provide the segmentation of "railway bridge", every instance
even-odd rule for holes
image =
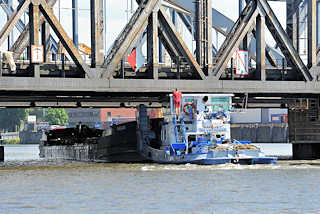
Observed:
[[[239,17],[235,22],[215,9],[213,0],[136,0],[137,8],[124,28],[110,47],[108,52],[104,53],[104,48],[105,14],[109,1],[97,0],[89,0],[90,10],[91,32],[90,62],[85,61],[80,52],[78,22],[78,0],[72,0],[72,18],[73,36],[69,36],[52,9],[58,0],[19,0],[19,7],[13,8],[10,0],[1,0],[0,4],[9,18],[0,31],[0,46],[9,38],[15,27],[21,35],[5,50],[1,51],[0,64],[0,107],[83,107],[130,106],[142,103],[152,107],[167,101],[167,95],[177,88],[183,92],[204,93],[235,93],[234,103],[243,107],[257,107],[280,106],[289,108],[290,139],[294,143],[294,149],[308,157],[320,157],[318,132],[320,125],[319,110],[320,82],[320,70],[318,58],[320,30],[319,23],[320,8],[318,0],[239,0]],[[286,29],[282,27],[270,4],[275,1],[281,1],[286,3]],[[305,59],[301,54],[301,37],[306,36],[307,41]],[[266,42],[266,31],[270,32],[276,44],[272,46]],[[178,22],[187,32],[192,39],[186,39],[179,30]],[[223,42],[213,42],[213,32],[224,37]],[[21,19],[25,13],[28,17],[27,22]],[[128,64],[129,57],[134,60]],[[25,52],[28,57],[21,57]]]

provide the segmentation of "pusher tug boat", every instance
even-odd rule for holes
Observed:
[[[266,157],[262,151],[248,141],[239,141],[231,139],[230,126],[230,113],[232,106],[232,94],[183,94],[181,101],[181,113],[177,115],[174,108],[174,99],[172,95],[170,97],[170,110],[160,119],[149,119],[147,113],[147,108],[143,105],[138,106],[137,119],[137,134],[138,152],[146,159],[157,163],[176,164],[181,164],[190,163],[207,165],[232,163],[239,164],[276,164],[278,157]]]

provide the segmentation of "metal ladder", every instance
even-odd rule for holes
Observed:
[[[175,134],[176,142],[179,142],[180,141],[179,137],[178,128],[179,124],[181,127],[183,137],[183,141],[186,146],[186,155],[188,152],[188,141],[185,128],[184,119],[182,118],[180,118],[180,124],[177,123],[176,114],[175,116],[174,114],[173,119]]]
[[[173,117],[173,121],[175,133],[176,142],[179,142],[179,138],[178,127],[176,116],[175,114]]]

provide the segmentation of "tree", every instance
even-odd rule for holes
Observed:
[[[64,126],[68,125],[68,115],[66,110],[64,109],[50,108],[46,110],[45,119],[51,125],[60,125]]]
[[[21,121],[25,121],[27,117],[27,113],[26,109],[11,108],[7,108],[5,109],[0,109],[0,128],[1,130],[12,131],[17,131],[16,128],[19,127],[20,127]]]

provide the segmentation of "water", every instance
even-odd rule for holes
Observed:
[[[265,155],[269,156],[286,157],[292,157],[292,144],[275,144],[267,143],[265,144],[253,144],[255,145],[261,149],[265,154]]]
[[[38,160],[39,160],[39,145],[5,145],[5,160],[8,161],[12,161],[14,160],[19,161]]]
[[[48,161],[39,159],[37,146],[20,146],[18,147],[6,147],[7,155],[11,153],[16,155],[0,165],[0,180],[1,184],[0,205],[0,213],[108,213],[211,213],[215,214],[260,213],[307,213],[316,214],[320,213],[320,188],[319,184],[320,170],[320,161],[281,161],[276,165],[265,165],[243,166],[234,165],[200,166],[191,164],[181,165],[135,164],[98,164],[62,161]]]

